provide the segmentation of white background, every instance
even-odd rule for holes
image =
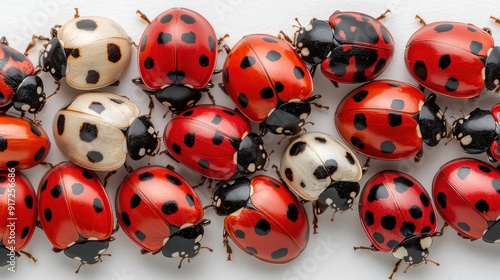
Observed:
[[[224,42],[232,47],[243,35],[254,33],[267,33],[275,35],[282,29],[292,35],[295,16],[305,25],[312,17],[327,19],[334,10],[363,12],[376,17],[388,8],[393,11],[383,22],[391,31],[396,43],[396,50],[392,62],[381,77],[414,83],[405,68],[403,61],[404,48],[408,38],[421,26],[414,18],[417,13],[428,22],[447,20],[469,22],[481,27],[489,26],[494,34],[500,34],[500,26],[489,19],[490,15],[500,16],[500,4],[494,0],[468,1],[431,0],[411,1],[384,1],[362,0],[338,1],[245,1],[241,0],[185,1],[101,1],[88,0],[84,1],[57,0],[4,2],[0,19],[0,34],[8,37],[12,46],[23,51],[33,33],[48,36],[51,26],[64,23],[73,17],[73,7],[80,7],[80,15],[100,15],[109,17],[119,22],[137,43],[146,25],[134,13],[138,8],[152,18],[170,7],[185,6],[201,13],[211,22],[219,37],[228,32],[231,37]],[[189,263],[185,262],[182,269],[177,269],[178,259],[166,259],[161,254],[141,256],[138,248],[120,231],[115,234],[117,240],[112,242],[108,251],[113,257],[105,257],[102,263],[82,268],[78,276],[73,273],[79,264],[61,254],[52,253],[50,244],[41,230],[37,229],[31,242],[25,250],[32,252],[39,260],[34,264],[24,256],[18,260],[15,274],[2,268],[0,275],[1,279],[102,279],[109,280],[203,278],[234,279],[334,279],[385,279],[390,273],[396,260],[389,254],[353,251],[353,245],[370,245],[362,229],[356,209],[337,216],[333,224],[329,220],[331,211],[320,217],[319,234],[311,236],[308,246],[296,260],[286,265],[273,265],[264,263],[243,253],[234,246],[233,261],[228,262],[222,244],[222,231],[223,219],[210,210],[205,214],[213,223],[207,227],[203,245],[214,249],[213,253],[204,251]],[[499,275],[500,248],[496,245],[463,240],[449,227],[444,236],[436,239],[430,250],[429,258],[440,263],[440,267],[430,264],[410,269],[402,275],[403,265],[395,279],[480,279]],[[455,140],[446,146],[442,143],[434,149],[426,147],[424,156],[420,163],[415,163],[412,159],[399,162],[372,161],[371,168],[362,181],[362,185],[373,174],[384,169],[396,169],[407,172],[416,178],[430,191],[433,176],[440,166],[453,158],[464,156]],[[321,103],[331,106],[329,111],[315,109],[309,119],[317,124],[306,128],[310,131],[321,131],[337,135],[333,122],[333,116],[337,103],[355,86],[343,85],[336,89],[318,70],[315,79],[315,94],[323,95]],[[479,102],[460,101],[438,96],[438,104],[449,107],[446,116],[461,116],[460,109],[467,113],[479,106],[489,109],[500,97],[492,92],[484,92]],[[104,89],[119,94],[126,95],[134,101],[146,112],[147,100],[142,92],[129,81],[138,76],[134,53],[132,63],[120,86]],[[50,99],[45,109],[39,116],[50,137],[53,114],[79,91],[67,87],[65,83],[57,96]],[[172,161],[164,155],[150,160],[161,165],[172,164],[193,184],[199,183],[199,176]],[[264,139],[269,150],[275,149],[270,162],[278,164],[281,152],[288,141],[277,147],[279,136],[267,135]],[[158,130],[162,131],[169,118],[161,119],[166,109],[157,103],[154,120]],[[107,190],[112,200],[119,182],[127,174],[123,169],[110,180]],[[36,188],[46,168],[39,166],[25,172]],[[234,107],[229,99],[217,87],[212,90],[218,104]],[[46,161],[56,163],[64,160],[54,143]],[[204,203],[210,203],[210,191],[204,187],[197,189]],[[54,89],[50,75],[42,74],[48,94]],[[37,61],[38,49],[29,54],[33,61]],[[220,53],[218,67],[222,66],[226,54]],[[146,160],[131,164],[135,167],[147,164]],[[199,103],[210,103],[205,95]],[[213,78],[214,83],[220,82],[220,74]],[[307,211],[311,215],[310,204],[306,204]],[[270,169],[268,175],[275,176],[274,170]],[[479,159],[486,160],[485,156],[480,154]],[[359,155],[360,162],[366,159]]]

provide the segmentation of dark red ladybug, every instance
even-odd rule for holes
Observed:
[[[317,66],[321,64],[321,69],[324,75],[334,83],[359,83],[373,80],[383,72],[391,60],[394,52],[394,41],[388,29],[379,21],[385,14],[377,18],[358,12],[344,12],[336,11],[330,16],[329,21],[313,19],[308,26],[300,28],[297,32],[294,44],[304,61],[313,67],[310,71],[314,73]]]
[[[391,80],[380,80],[367,83],[355,89],[345,97],[339,105],[335,114],[335,124],[339,134],[349,146],[360,153],[373,158],[387,160],[398,160],[405,159],[415,156],[415,160],[419,160],[423,154],[422,141],[430,146],[434,146],[447,136],[447,124],[443,112],[435,102],[437,97],[432,93],[426,100],[423,92],[410,84]]]
[[[500,47],[495,47],[493,38],[490,30],[486,28],[482,29],[471,24],[457,22],[443,21],[428,24],[416,31],[408,41],[405,53],[405,63],[409,72],[418,83],[433,92],[456,98],[473,98],[479,95],[483,89],[492,90],[498,88],[500,76]]]
[[[309,224],[305,210],[298,200],[285,185],[279,181],[267,176],[262,175],[251,178],[241,177],[231,181],[222,183],[213,194],[213,204],[218,215],[226,217],[224,221],[224,244],[228,252],[228,260],[231,260],[231,251],[228,241],[228,236],[243,251],[263,261],[273,263],[286,263],[296,258],[304,249],[308,243],[309,233]]]
[[[500,171],[481,161],[470,158],[462,158],[453,160],[447,163],[440,168],[433,180],[432,195],[439,213],[446,223],[456,230],[460,236],[468,239],[475,240],[480,238],[484,241],[490,243],[500,242],[500,222],[497,221],[500,214]]]

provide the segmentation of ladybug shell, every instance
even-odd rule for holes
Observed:
[[[362,175],[362,169],[356,157],[350,150],[350,149],[334,137],[324,133],[314,132],[310,132],[302,134],[291,141],[285,149],[281,158],[280,173],[284,182],[303,199],[310,201],[316,200],[323,191],[334,182],[343,181],[347,181],[356,182],[360,180]]]
[[[41,126],[29,119],[0,114],[0,170],[5,170],[9,168],[15,168],[18,170],[27,169],[36,166],[44,160],[48,153],[51,145],[48,136]]]
[[[432,91],[446,96],[458,98],[471,98],[480,94],[484,87],[484,73],[485,61],[489,51],[494,45],[494,41],[491,35],[475,25],[456,22],[435,22],[426,25],[415,32],[408,41],[405,53],[405,64],[411,75],[422,85]]]
[[[273,36],[262,34],[246,35],[237,43],[229,53],[223,67],[223,82],[227,92],[240,111],[250,120],[257,123],[262,123],[281,102],[304,101],[311,96],[313,89],[312,77],[301,58],[289,44]]]
[[[398,160],[410,158],[418,153],[422,146],[422,140],[417,120],[418,115],[425,100],[424,94],[417,88],[409,84],[388,80],[378,80],[366,84],[355,89],[345,97],[339,105],[335,114],[335,124],[339,134],[349,146],[358,152],[372,158],[388,160]]]
[[[18,252],[27,246],[36,227],[37,217],[36,193],[27,177],[18,171],[12,172],[6,171],[0,171],[0,240],[2,245],[9,248],[14,247],[16,252]],[[15,221],[15,239],[9,239],[10,231],[9,224]],[[15,211],[10,210],[8,206],[15,206]]]
[[[124,132],[139,115],[140,111],[138,107],[131,101],[125,97],[110,93],[98,92],[91,92],[79,95],[68,104],[56,113],[53,124],[53,133],[55,142],[62,153],[70,160],[78,165],[91,170],[102,171],[109,171],[119,169],[124,163],[127,156],[127,152],[126,137]]]
[[[199,105],[176,115],[167,125],[165,129],[163,138],[166,147],[172,156],[182,163],[203,176],[217,180],[226,180],[232,177],[237,171],[237,157],[238,147],[243,138],[250,133],[251,129],[249,122],[240,114],[228,108],[215,105]]]
[[[218,44],[215,32],[211,25],[203,16],[196,12],[185,8],[173,8],[162,13],[150,22],[143,34],[138,49],[138,59],[140,75],[145,85],[152,90],[159,90],[168,85],[179,83],[197,89],[204,88],[210,80],[215,68],[218,51]]]
[[[409,237],[416,236],[431,235],[437,230],[437,220],[434,207],[428,194],[424,187],[412,177],[406,174],[396,171],[389,170],[380,172],[368,180],[361,193],[359,203],[359,213],[362,225],[368,237],[375,248],[383,252],[387,252],[391,251]]]
[[[468,158],[454,159],[442,166],[434,178],[433,183],[432,193],[438,212],[444,220],[448,224],[463,236],[474,240],[483,237],[491,224],[495,222],[500,214],[500,171],[479,160]]]
[[[95,16],[86,17],[82,16],[73,19],[69,21],[60,28],[57,33],[57,37],[63,45],[67,55],[66,82],[73,88],[84,90],[91,90],[101,88],[114,83],[124,74],[127,69],[130,62],[132,51],[131,40],[123,28],[116,22],[105,17]]]
[[[127,176],[121,184],[117,192],[116,201],[116,209],[119,222],[121,227],[127,235],[131,239],[140,247],[151,252],[157,252],[161,250],[166,240],[173,234],[172,227],[179,228],[199,223],[204,215],[203,207],[193,188],[177,173],[167,168],[158,166],[147,166],[136,170]]]
[[[70,162],[63,162],[51,168],[41,179],[38,191],[38,207],[40,215],[40,222],[47,237],[54,247],[61,249],[66,249],[81,238],[93,240],[106,240],[111,236],[114,226],[111,204],[104,188],[99,179],[95,173],[77,166]]]
[[[307,216],[305,210],[296,197],[280,182],[268,176],[261,175],[253,177],[250,181],[251,189],[250,203],[253,207],[246,207],[238,211],[227,216],[224,221],[224,226],[226,231],[235,244],[242,250],[264,261],[272,263],[285,263],[294,259],[303,251],[307,244],[309,236],[309,225]]]
[[[18,51],[4,44],[0,44],[0,107],[10,104],[18,87],[26,76],[34,75],[34,67],[31,61],[24,55]]]
[[[378,20],[366,14],[355,12],[339,12],[337,11],[330,16],[329,23],[333,30],[334,38],[340,46],[335,47],[327,58],[321,64],[321,70],[326,77],[333,81],[344,83],[358,83],[372,80],[379,76],[390,62],[394,52],[394,41],[388,29]]]

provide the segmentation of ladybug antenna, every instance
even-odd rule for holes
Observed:
[[[22,251],[18,251],[23,254],[30,259],[35,263],[37,262],[37,260],[31,253],[21,250]]]
[[[381,14],[381,15],[376,18],[376,20],[380,20],[384,19],[387,15],[388,14],[392,12],[390,11],[392,10],[388,9],[386,11]]]
[[[52,93],[46,97],[46,101],[47,100],[57,94],[60,89],[61,85],[60,81],[56,81],[56,79],[54,82],[56,86],[56,88],[53,93]]]
[[[458,111],[462,114],[462,118],[465,118],[465,115],[462,108],[461,107]]]
[[[83,262],[81,263],[80,264],[75,272],[75,274],[78,274],[82,266],[83,267],[85,264]]]
[[[149,25],[151,22],[146,15],[139,10],[137,10],[136,13],[140,18],[140,19],[144,21]]]
[[[182,264],[184,260],[185,259],[187,258],[181,258],[180,262],[179,263],[178,268],[179,270],[182,266]],[[190,258],[188,258],[188,263],[190,263]]]
[[[203,246],[199,249],[205,249],[209,251],[209,252],[213,252],[213,249],[209,247],[205,246]]]
[[[277,145],[280,145],[282,141],[286,138],[288,137],[286,135],[284,136],[278,140]]]
[[[47,162],[43,161],[45,162],[41,162],[40,164],[49,168],[50,169],[55,166],[51,163]]]
[[[168,110],[167,110],[163,116],[163,118],[166,118],[170,112],[171,114],[172,112],[172,117],[174,114],[172,111]]]
[[[451,136],[450,136],[448,140],[445,142],[445,146],[447,146],[454,138]],[[449,134],[451,135],[451,133]]]
[[[208,205],[204,207],[203,208],[204,212],[205,211],[209,209],[214,209],[216,206],[213,204],[209,204],[211,205]]]

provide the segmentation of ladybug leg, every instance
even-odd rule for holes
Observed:
[[[401,259],[397,262],[396,262],[395,266],[392,272],[389,277],[389,279],[393,279],[394,274],[397,272],[399,266],[402,261],[402,259]],[[408,269],[405,269],[405,273],[406,271]],[[409,265],[408,267],[410,267]]]
[[[149,251],[144,249],[141,249],[140,252],[142,255],[148,254],[152,252]]]
[[[432,236],[433,237],[438,236],[438,237],[443,235],[444,233],[445,228],[448,226],[448,223],[444,223],[444,224],[439,231],[434,233]]]
[[[58,253],[62,252],[64,250],[62,249],[58,249],[60,248],[53,247],[52,250],[53,252]]]
[[[229,34],[225,33],[227,34],[225,34],[221,37],[219,38],[217,44],[218,42],[218,46],[219,45],[226,39],[230,37]],[[223,49],[219,49],[219,52],[223,51],[221,50]],[[227,46],[226,44],[225,46]]]
[[[330,80],[330,81],[334,86],[336,88],[340,87],[339,86],[337,82]]]
[[[178,268],[179,270],[182,266],[182,264],[185,258],[181,258],[179,263]],[[188,261],[189,263],[189,258]]]
[[[490,20],[491,18],[494,22],[495,20],[495,23],[500,24],[500,19],[496,17],[492,16],[490,16]]]
[[[37,261],[37,259],[30,253],[22,250],[19,252],[23,254],[34,262],[36,263]],[[19,253],[16,252],[17,255],[20,256]]]
[[[194,187],[194,188],[199,187],[205,184],[205,183],[207,179],[207,177],[203,176],[202,175],[200,182],[195,186]]]
[[[362,173],[363,175],[367,172],[369,168],[369,164],[371,160],[371,159],[372,158],[368,157],[365,162],[363,166],[362,167]]]
[[[355,246],[353,247],[354,251],[361,250],[367,250],[372,251],[376,252],[374,251],[379,251],[379,250],[375,248],[373,244],[372,245],[368,247],[369,246]]]
[[[42,36],[34,35],[32,35],[32,39],[31,41],[27,46],[25,50],[24,55],[27,56],[29,52],[30,51],[35,47],[38,41],[47,41],[47,43],[50,39],[50,38]],[[0,43],[5,44],[1,41],[0,39]],[[3,36],[2,40],[4,38]],[[8,46],[8,43],[7,44]]]
[[[415,162],[419,162],[423,156],[423,149],[421,148],[415,156],[414,159]]]
[[[228,93],[223,83],[219,83],[218,85],[221,90],[227,95],[228,95]]]
[[[424,26],[426,25],[426,22],[418,15],[416,15],[415,18],[416,19]]]
[[[492,32],[490,28],[486,27],[484,27],[483,30],[489,34],[492,35]]]
[[[85,265],[82,261],[75,272],[75,274],[78,274],[82,266],[83,267]]]
[[[275,171],[279,180],[281,180],[283,183],[283,177],[282,179],[281,173],[280,173],[277,165],[273,164],[272,167],[274,170],[275,168]]]
[[[319,209],[317,201],[316,201],[312,203],[313,211],[313,234],[317,234],[318,233],[317,228],[318,230],[318,214],[320,210]]]
[[[381,15],[376,18],[377,20],[381,20],[385,18],[387,15],[388,14],[392,12],[390,11],[392,10],[388,9],[386,11],[381,14]]]
[[[79,9],[78,8],[74,8],[75,11],[74,18],[78,18],[79,16]]]
[[[108,86],[119,86],[120,85],[120,81],[118,80],[113,83]]]
[[[310,75],[311,73],[311,75],[313,79],[318,65],[312,65],[309,69]],[[338,87],[338,84],[337,83],[332,81],[332,84],[333,82],[335,86],[336,85],[335,87]]]
[[[146,15],[139,10],[137,10],[136,13],[140,18],[140,19],[144,21],[149,25],[151,22]]]
[[[283,31],[281,30],[278,35],[278,38],[286,42],[292,46],[294,48],[296,48],[295,42],[296,41],[289,36]],[[294,39],[296,37],[296,35],[294,35]]]
[[[148,94],[149,101],[148,108],[148,115],[150,118],[152,114],[154,109],[154,102],[151,95]],[[165,115],[164,116],[165,118]]]
[[[227,54],[231,51],[230,47],[226,44],[225,44],[221,46],[221,49],[219,49],[219,52],[225,51]]]
[[[232,260],[231,258],[232,250],[229,244],[229,240],[228,235],[225,229],[223,231],[223,245],[226,249],[227,257],[227,261],[231,261]]]
[[[322,109],[329,110],[329,106],[323,105],[312,101],[315,101],[321,98],[322,96],[318,94],[310,97],[303,102],[305,102],[315,106],[316,107]]]
[[[105,177],[104,179],[104,183],[103,186],[106,187],[108,182],[108,179],[114,175],[117,171],[118,170],[115,170],[108,172]]]

